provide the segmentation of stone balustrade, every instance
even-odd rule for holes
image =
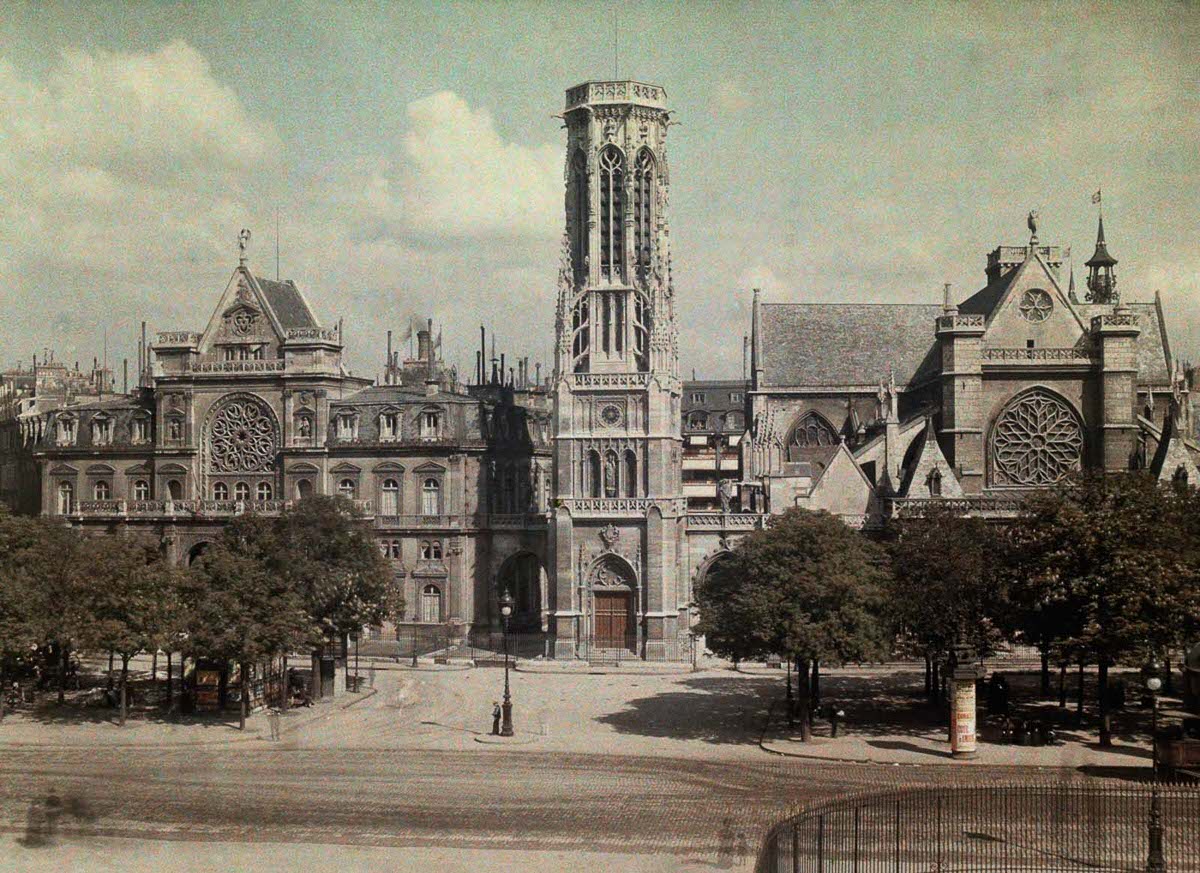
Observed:
[[[1026,362],[1030,361],[1092,364],[1099,360],[1098,352],[1093,348],[1085,347],[1067,347],[1021,348],[986,348],[981,350],[982,360],[989,362]]]
[[[115,518],[133,519],[142,518],[191,518],[195,517],[214,518],[231,517],[244,514],[277,515],[294,504],[293,500],[227,500],[194,499],[186,500],[80,500],[68,515],[78,519]],[[370,517],[374,514],[371,500],[353,500],[356,512],[363,517]]]

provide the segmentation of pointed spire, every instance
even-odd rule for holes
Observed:
[[[1087,299],[1091,303],[1114,304],[1120,302],[1116,287],[1115,265],[1119,262],[1107,251],[1102,214],[1098,220],[1098,230],[1095,250],[1093,255],[1085,264],[1089,270],[1087,281],[1088,292]]]

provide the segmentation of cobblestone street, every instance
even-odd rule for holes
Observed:
[[[500,670],[377,670],[375,693],[346,709],[332,708],[286,729],[278,745],[265,740],[261,714],[251,719],[248,737],[230,728],[227,743],[212,742],[214,727],[202,728],[203,745],[180,746],[178,732],[156,749],[154,724],[137,727],[148,748],[109,746],[119,731],[93,735],[92,746],[9,746],[0,762],[3,869],[55,869],[82,858],[130,856],[133,870],[170,847],[131,852],[131,841],[186,841],[177,851],[212,869],[228,869],[252,857],[260,870],[292,866],[301,858],[308,869],[367,869],[383,864],[393,869],[553,870],[567,858],[597,870],[749,869],[765,828],[793,807],[840,793],[936,780],[1049,779],[1047,770],[940,767],[842,765],[768,755],[758,746],[769,697],[779,692],[779,677],[745,676],[725,670],[675,676],[513,674],[517,724],[531,744],[508,748],[479,745],[473,738],[489,729],[490,707],[503,679]],[[57,846],[23,847],[30,810],[53,793],[62,805]],[[194,844],[213,843],[212,854]]]

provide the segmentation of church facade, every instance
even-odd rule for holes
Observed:
[[[431,323],[419,330],[416,354],[402,363],[390,350],[381,384],[352,375],[343,364],[341,328],[321,325],[297,285],[259,277],[241,256],[202,331],[163,331],[147,349],[134,390],[118,392],[103,367],[86,376],[51,362],[0,375],[0,497],[19,511],[47,514],[95,534],[126,527],[156,537],[180,564],[196,559],[233,515],[275,512],[311,494],[338,494],[354,502],[405,590],[404,627],[446,626],[461,640],[485,638],[500,628],[499,597],[507,590],[517,601],[512,630],[538,636],[548,657],[687,659],[694,644],[694,590],[740,539],[791,506],[823,509],[867,530],[935,503],[990,518],[1012,517],[1029,490],[1050,486],[1076,471],[1147,469],[1162,479],[1200,482],[1189,374],[1172,355],[1161,300],[1125,301],[1101,226],[1081,297],[1061,247],[1039,243],[1034,215],[1026,245],[996,247],[987,257],[983,287],[956,303],[948,287],[941,302],[919,305],[753,301],[748,379],[684,383],[680,376],[669,215],[668,105],[663,87],[634,81],[587,82],[566,91],[564,225],[554,318],[555,366],[547,379],[531,379],[524,361],[516,375],[481,347],[471,385],[439,359]]]

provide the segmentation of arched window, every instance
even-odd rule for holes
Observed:
[[[624,469],[623,473],[624,483],[624,496],[629,497],[636,497],[638,489],[637,474],[637,459],[633,450],[626,450],[624,454]]]
[[[811,460],[811,455],[805,455],[803,450],[821,447],[837,446],[840,440],[836,432],[826,419],[814,412],[809,412],[801,416],[792,429],[786,448],[789,461]]]
[[[505,513],[512,513],[516,511],[515,504],[515,473],[511,467],[506,466],[502,474],[501,495],[501,511]]]
[[[1180,487],[1186,487],[1189,483],[1189,473],[1186,467],[1182,464],[1177,466],[1172,477],[1173,484]]]
[[[573,225],[574,243],[572,253],[574,278],[577,283],[586,281],[589,245],[589,229],[588,225],[589,197],[587,178],[586,158],[583,150],[577,150],[572,160],[572,178],[574,193]]]
[[[261,482],[257,484],[256,494],[257,500],[264,501],[271,500],[273,497],[273,490],[271,484],[268,482]]]
[[[431,549],[429,541],[421,541],[420,548],[420,559],[427,560],[431,559]]]
[[[399,482],[395,479],[388,478],[384,480],[381,486],[381,490],[380,511],[382,515],[399,515],[399,497],[400,489]]]
[[[349,499],[354,499],[356,496],[356,484],[354,480],[349,478],[345,478],[340,481],[338,485],[338,492],[340,496]]]
[[[229,492],[228,485],[223,482],[216,482],[213,487],[213,498],[216,500],[227,500],[229,497]]]
[[[643,148],[638,154],[634,172],[633,199],[633,208],[635,243],[634,248],[638,279],[646,279],[650,272],[652,249],[652,211],[655,164],[654,159],[649,149]]]
[[[592,450],[588,455],[585,473],[585,493],[592,497],[601,497],[603,492],[603,478],[600,455],[598,451]]]
[[[939,470],[936,467],[930,471],[927,480],[928,493],[932,497],[941,497],[942,478]]]
[[[422,515],[433,516],[441,514],[441,488],[439,480],[431,477],[424,480],[422,486]]]
[[[611,282],[621,281],[624,275],[623,205],[625,164],[623,155],[615,146],[609,145],[601,153],[599,159],[600,264],[602,277]]]
[[[296,495],[297,499],[302,500],[311,496],[312,494],[313,488],[311,480],[305,479],[297,480],[296,487]]]
[[[245,482],[236,482],[234,488],[234,499],[240,501],[245,501],[250,499],[251,490],[249,484]]]
[[[441,591],[435,584],[424,585],[421,598],[420,621],[427,623],[441,622]]]
[[[58,485],[58,511],[60,515],[69,515],[73,510],[73,499],[74,489],[72,483],[63,481]]]
[[[98,500],[110,500],[112,495],[111,484],[106,480],[99,480],[94,483],[93,490],[93,499]]]
[[[182,484],[179,480],[173,479],[168,481],[167,485],[168,489],[168,493],[172,501],[183,500],[183,488]]]
[[[572,352],[575,372],[582,372],[587,370],[590,358],[590,326],[588,296],[584,295],[575,305],[572,316],[573,339],[572,344]]]
[[[150,500],[150,488],[148,480],[134,480],[132,491],[134,500]]]

